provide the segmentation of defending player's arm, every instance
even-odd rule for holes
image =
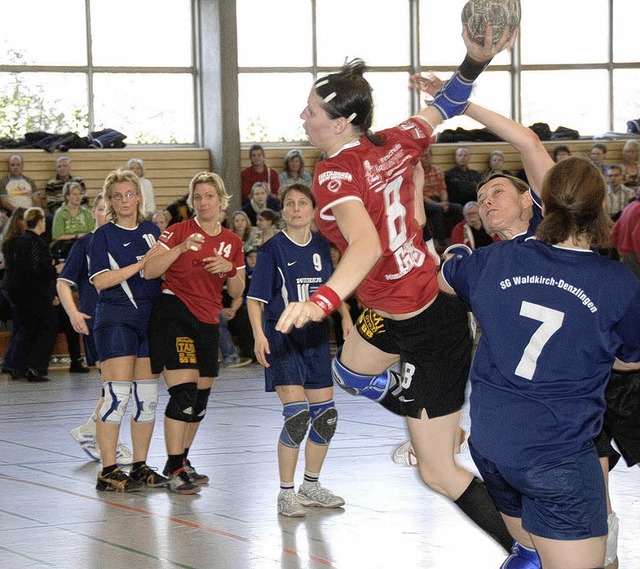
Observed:
[[[440,270],[437,275],[438,284],[441,291],[453,295],[458,295],[447,279],[447,274],[451,268],[451,267],[447,265],[455,260],[463,259],[470,256],[472,254],[472,250],[467,245],[461,244],[454,244],[446,248],[443,254],[443,258],[444,260]]]
[[[149,250],[141,260],[124,267],[116,269],[108,269],[91,276],[90,280],[98,292],[116,286],[134,276],[135,274],[145,270],[146,264],[148,261],[161,251],[159,242],[156,242]]]
[[[624,372],[635,371],[640,370],[640,362],[628,363],[620,360],[616,358],[613,366],[613,370],[618,371]]]
[[[264,303],[255,299],[247,298],[247,310],[254,337],[254,352],[259,363],[266,367],[271,367],[266,358],[266,355],[271,353],[268,340],[265,335],[263,329],[262,324],[264,307]]]
[[[506,141],[512,144],[521,155],[526,175],[532,189],[539,195],[542,185],[542,181],[546,173],[554,164],[553,160],[536,134],[530,129],[508,118],[470,102],[465,114],[484,125],[490,130]]]
[[[286,334],[294,327],[300,328],[310,321],[320,321],[331,313],[339,308],[341,300],[351,295],[364,280],[375,265],[382,254],[378,233],[362,202],[358,200],[348,200],[332,207],[332,211],[341,232],[348,244],[343,256],[331,278],[314,293],[309,301],[301,303],[290,303],[282,314],[275,329]]]

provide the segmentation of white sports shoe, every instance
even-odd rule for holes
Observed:
[[[393,453],[392,458],[393,462],[399,465],[404,466],[417,466],[417,459],[413,448],[410,439],[395,449]]]
[[[317,482],[311,485],[300,485],[297,496],[298,501],[304,506],[315,506],[327,508],[335,508],[343,506],[345,504],[345,500],[341,497],[334,494],[328,489],[321,486],[319,482]]]
[[[95,461],[100,461],[100,452],[96,442],[95,423],[92,422],[84,424],[71,430],[71,435],[85,452]]]
[[[396,448],[392,456],[393,463],[403,466],[417,466],[417,458],[416,456],[410,440]],[[469,432],[463,430],[463,440],[460,445],[459,452],[461,454],[469,450],[468,444]]]
[[[293,489],[286,490],[280,490],[277,500],[277,509],[279,514],[289,517],[304,517],[306,513],[304,508],[300,502],[297,495]]]

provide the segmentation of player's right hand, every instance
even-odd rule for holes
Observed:
[[[319,306],[312,302],[293,302],[288,305],[281,315],[276,326],[276,330],[285,333],[289,333],[293,327],[301,328],[310,321],[321,322],[325,316],[325,313]]]

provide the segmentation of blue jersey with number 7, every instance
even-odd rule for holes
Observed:
[[[443,277],[459,296],[469,303],[481,329],[481,338],[471,372],[471,409],[472,443],[482,455],[498,464],[524,466],[564,456],[580,449],[600,432],[605,408],[604,391],[615,356],[626,362],[640,362],[640,283],[626,266],[590,251],[549,246],[529,237],[525,242],[507,241],[477,250],[468,258],[451,258],[442,268]]]

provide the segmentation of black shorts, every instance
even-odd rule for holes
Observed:
[[[421,418],[423,408],[430,418],[445,416],[461,409],[464,403],[466,386],[471,365],[472,341],[469,329],[467,307],[459,298],[440,293],[431,305],[421,313],[408,320],[393,320],[380,317],[375,311],[366,308],[355,325],[362,338],[384,352],[400,355],[402,367],[402,380],[400,385],[390,391],[380,403],[386,408],[399,415]]]
[[[603,431],[607,441],[614,440],[628,466],[640,463],[640,372],[617,372],[613,371],[605,393],[607,406],[605,414]]]
[[[182,301],[174,295],[163,293],[154,305],[149,326],[149,339],[151,364],[153,373],[160,373],[164,370],[199,369],[199,377],[217,377],[219,372],[218,357],[219,335],[218,324],[205,323],[197,320]]]

